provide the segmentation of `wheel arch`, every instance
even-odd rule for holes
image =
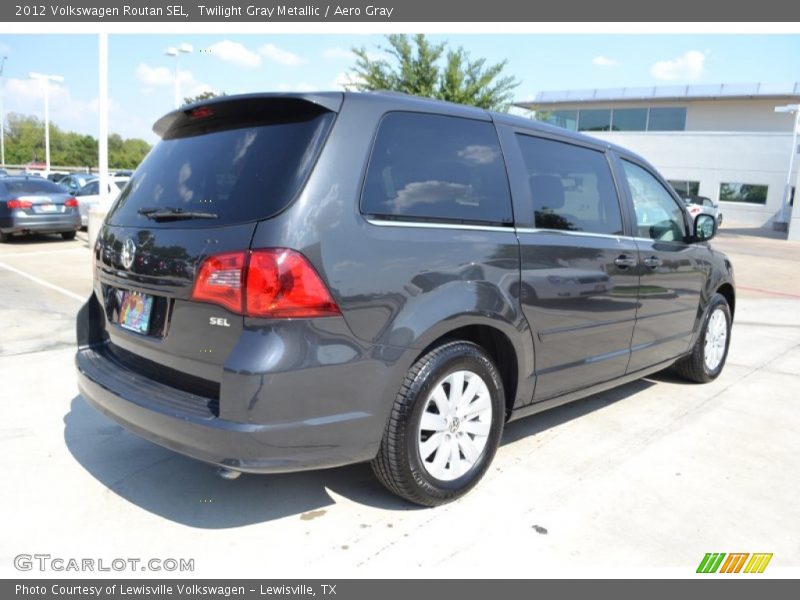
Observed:
[[[448,341],[461,340],[474,343],[482,348],[491,358],[500,373],[503,383],[505,397],[506,417],[510,415],[511,411],[519,404],[518,400],[524,401],[524,379],[520,382],[520,373],[524,373],[525,365],[520,351],[515,345],[508,334],[492,324],[482,323],[469,323],[438,333],[433,339],[429,340],[414,360],[414,362],[437,346]],[[527,331],[520,335],[529,335]]]

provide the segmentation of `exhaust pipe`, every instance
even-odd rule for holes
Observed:
[[[237,471],[227,468],[223,467],[219,467],[216,472],[219,477],[225,480],[231,481],[236,479],[242,475],[241,471]]]

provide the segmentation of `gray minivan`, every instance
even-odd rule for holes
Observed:
[[[646,161],[622,148],[529,120],[470,107],[390,93],[311,93],[228,96],[177,109],[153,127],[162,139],[136,171],[105,220],[94,248],[94,291],[79,313],[77,365],[80,391],[90,404],[134,433],[170,449],[221,467],[224,475],[294,471],[369,461],[384,486],[412,502],[432,506],[458,498],[479,481],[495,454],[506,421],[533,414],[670,367],[693,382],[716,379],[725,364],[736,298],[730,260],[707,243],[717,230],[713,217],[701,213],[692,221],[678,195]]]

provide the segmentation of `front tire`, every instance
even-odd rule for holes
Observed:
[[[396,397],[377,456],[372,462],[373,472],[387,489],[411,502],[425,506],[436,506],[459,498],[475,486],[485,473],[496,452],[502,432],[505,413],[504,391],[501,377],[494,363],[481,347],[470,342],[455,341],[442,344],[421,357],[410,369]]]
[[[725,297],[717,293],[712,297],[703,319],[702,328],[697,340],[690,353],[675,363],[674,368],[679,375],[688,380],[699,383],[706,383],[716,379],[723,370],[727,357],[730,339],[732,320],[729,306]]]

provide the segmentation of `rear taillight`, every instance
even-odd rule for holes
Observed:
[[[9,209],[25,209],[32,208],[33,205],[32,202],[23,200],[14,199],[12,200],[8,200],[6,204]]]
[[[64,204],[65,207],[76,208],[79,204],[76,198],[71,198],[67,200],[66,200]]]
[[[235,252],[211,256],[205,260],[197,277],[192,295],[192,299],[221,305],[236,313],[242,313],[243,299],[242,291],[244,270],[247,256],[245,252]]]
[[[302,254],[288,249],[261,249],[257,250],[220,254],[209,257],[203,264],[198,275],[191,299],[219,304],[234,312],[252,317],[273,318],[308,318],[339,315],[340,311],[318,274]]]

